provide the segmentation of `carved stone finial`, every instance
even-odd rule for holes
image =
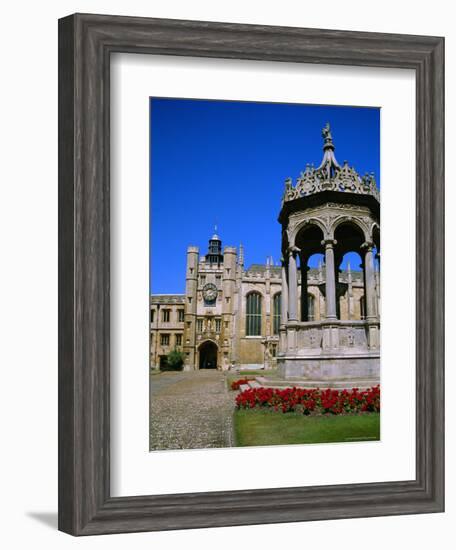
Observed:
[[[330,131],[330,126],[329,122],[327,122],[325,127],[322,130],[322,136],[325,140],[326,141],[332,140],[332,135]]]

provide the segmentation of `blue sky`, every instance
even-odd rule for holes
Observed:
[[[267,256],[272,256],[276,263],[280,258],[280,225],[277,221],[285,178],[296,178],[308,162],[318,164],[322,157],[322,128],[329,120],[335,148],[335,156],[340,164],[346,159],[361,174],[373,171],[380,184],[380,110],[376,108],[176,99],[150,98],[150,170],[151,186],[150,201],[151,293],[183,293],[185,289],[186,246],[193,245],[200,247],[200,254],[206,254],[208,241],[216,224],[224,246],[244,244],[246,266],[255,263],[265,263]],[[352,267],[357,267],[357,260],[353,258]]]

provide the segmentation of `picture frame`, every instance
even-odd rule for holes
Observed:
[[[77,14],[59,20],[59,406],[59,530],[74,535],[86,535],[179,529],[437,512],[444,511],[444,75],[444,38],[418,36],[127,17]],[[416,480],[163,495],[110,497],[110,71],[110,54],[116,52],[306,63],[414,69],[416,77]]]

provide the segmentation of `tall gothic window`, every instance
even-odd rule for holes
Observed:
[[[246,299],[246,336],[261,336],[262,312],[262,298],[260,294],[256,292],[253,292],[248,295]]]
[[[308,294],[307,299],[308,297],[308,321],[314,321],[315,319],[315,299],[313,295],[312,294]]]
[[[278,293],[274,295],[273,302],[273,334],[278,334],[279,332],[281,313],[281,293]]]

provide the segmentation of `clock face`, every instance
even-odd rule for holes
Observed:
[[[213,302],[216,300],[217,296],[217,287],[212,283],[207,283],[203,288],[203,295],[204,299],[208,302]]]

